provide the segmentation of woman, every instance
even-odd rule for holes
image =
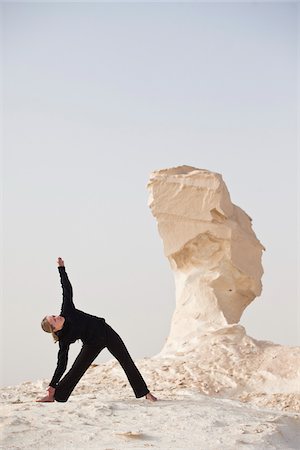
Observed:
[[[59,343],[57,367],[47,390],[47,395],[41,399],[37,399],[38,402],[66,402],[77,384],[88,368],[103,348],[107,348],[110,352],[119,362],[124,370],[137,399],[144,396],[147,400],[154,401],[158,399],[151,394],[139,371],[135,365],[124,343],[120,337],[106,322],[104,318],[100,318],[86,313],[75,308],[73,301],[73,290],[67,274],[65,270],[64,261],[58,257],[58,266],[63,294],[63,299],[61,311],[59,316],[51,315],[46,316],[42,321],[41,325],[43,330],[52,334],[54,341]],[[61,379],[67,367],[69,346],[78,339],[81,339],[83,345],[69,372]]]

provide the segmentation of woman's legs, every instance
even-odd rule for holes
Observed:
[[[107,344],[107,348],[110,352],[118,361],[124,370],[130,384],[135,394],[136,398],[144,397],[149,391],[147,386],[138,369],[134,363],[124,343],[119,335],[106,323]]]
[[[81,350],[67,374],[63,377],[56,388],[54,396],[55,400],[59,402],[66,402],[77,384],[86,371],[97,356],[106,345],[92,346],[84,344]]]
[[[54,396],[55,400],[59,402],[66,402],[70,396],[75,387],[94,360],[96,358],[103,348],[107,347],[110,352],[118,361],[122,367],[135,394],[136,398],[138,398],[148,395],[146,394],[152,395],[147,387],[147,386],[138,369],[134,363],[126,347],[120,336],[106,323],[105,325],[106,333],[106,345],[102,344],[98,346],[93,346],[86,344],[83,345],[81,350],[70,369],[57,385]]]

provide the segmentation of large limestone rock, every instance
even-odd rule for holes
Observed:
[[[263,272],[261,261],[263,246],[256,237],[251,225],[251,218],[242,210],[231,202],[229,194],[220,174],[186,166],[152,172],[148,186],[150,191],[149,205],[158,223],[159,232],[163,240],[164,248],[174,274],[176,287],[176,305],[168,338],[161,352],[151,358],[150,372],[147,376],[156,391],[162,390],[166,392],[182,389],[189,393],[200,392],[210,395],[232,398],[270,408],[295,411],[300,411],[300,372],[299,368],[300,348],[283,346],[267,341],[259,341],[247,335],[244,327],[238,323],[245,308],[262,290],[261,279]],[[139,363],[143,371],[147,373],[147,361]]]
[[[190,351],[198,346],[204,333],[215,330],[238,323],[244,310],[262,291],[261,279],[263,272],[261,259],[264,248],[257,238],[252,228],[251,219],[242,209],[232,203],[227,188],[220,174],[187,166],[173,168],[156,171],[151,174],[148,186],[150,192],[149,205],[153,214],[157,218],[159,232],[163,240],[165,254],[168,258],[175,277],[176,291],[176,307],[172,320],[170,334],[161,353],[168,354]]]

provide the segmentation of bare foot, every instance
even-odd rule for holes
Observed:
[[[152,401],[152,402],[157,401],[157,398],[149,392],[150,393],[147,393],[145,397],[146,397],[147,400]]]
[[[40,399],[36,399],[36,402],[52,402],[56,401],[54,399],[54,397],[48,395]]]

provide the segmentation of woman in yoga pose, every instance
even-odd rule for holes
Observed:
[[[65,269],[64,262],[61,258],[57,260],[63,294],[63,299],[61,311],[59,316],[51,315],[46,316],[42,321],[41,326],[44,331],[52,334],[54,341],[59,343],[57,366],[48,388],[46,396],[35,401],[42,402],[66,402],[77,384],[88,368],[103,348],[107,348],[110,352],[120,363],[137,398],[144,397],[150,401],[157,401],[156,397],[150,392],[142,376],[133,361],[124,343],[118,334],[106,323],[105,319],[88,314],[75,308],[73,301],[73,292],[72,287]],[[67,367],[69,346],[78,339],[82,340],[83,345],[81,350],[67,374],[61,379]]]

